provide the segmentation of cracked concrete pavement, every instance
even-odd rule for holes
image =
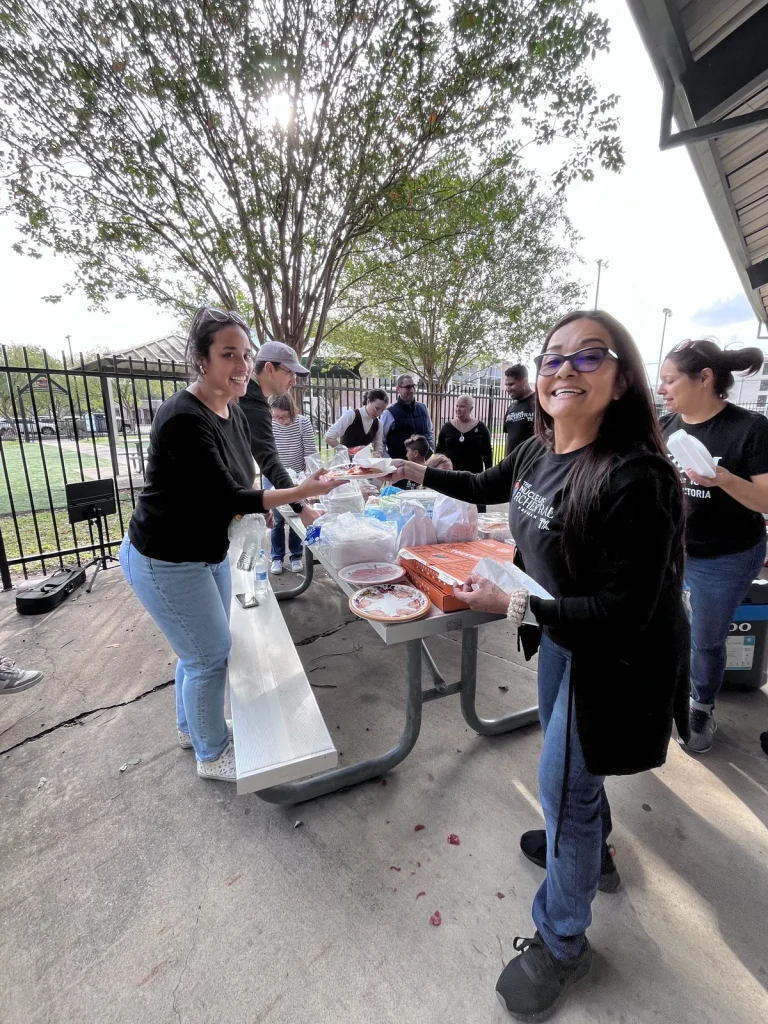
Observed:
[[[540,825],[536,779],[540,735],[538,727],[491,739],[479,738],[464,725],[455,696],[426,704],[421,737],[412,755],[385,779],[293,808],[270,806],[254,796],[237,797],[233,787],[197,779],[193,756],[175,743],[173,656],[115,569],[99,576],[92,596],[81,592],[50,616],[35,620],[16,616],[12,595],[0,595],[1,652],[47,673],[40,686],[0,702],[0,848],[0,1005],[3,1024],[113,1024],[359,1024],[461,1024],[501,1020],[492,988],[517,934],[531,934],[529,906],[542,874],[516,851],[519,832]],[[768,1018],[768,763],[756,738],[768,722],[768,693],[728,693],[721,702],[718,741],[710,756],[695,761],[674,746],[663,770],[608,781],[623,888],[615,896],[597,895],[590,936],[597,953],[595,970],[564,1006],[559,1019],[574,1024],[674,1021],[680,1024],[750,1024]],[[385,647],[368,625],[350,616],[345,598],[321,572],[309,592],[282,608],[343,763],[389,748],[403,725],[403,654]],[[535,697],[535,672],[517,653],[509,627],[501,623],[483,629],[479,667],[479,705],[485,715],[526,707]],[[430,641],[430,649],[449,681],[458,676],[460,645],[453,636]],[[430,927],[429,916],[439,908],[443,924]]]

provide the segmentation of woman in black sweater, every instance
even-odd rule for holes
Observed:
[[[236,400],[244,395],[253,369],[253,354],[246,322],[236,313],[203,307],[196,314],[189,332],[187,358],[198,374],[196,382],[163,402],[152,424],[146,480],[120,551],[120,559],[127,581],[179,657],[176,673],[176,702],[179,745],[195,750],[198,776],[209,779],[236,781],[234,753],[224,716],[226,665],[231,643],[229,621],[231,581],[227,555],[229,525],[234,516],[264,511],[331,490],[335,485],[312,476],[293,489],[253,490],[255,475],[248,423]]]
[[[515,940],[521,955],[508,964],[497,982],[497,995],[510,1014],[532,1020],[550,1011],[565,990],[590,970],[592,954],[585,932],[591,921],[591,904],[598,887],[613,892],[619,881],[606,842],[612,823],[603,783],[606,775],[637,773],[664,763],[674,718],[681,736],[688,737],[688,625],[682,601],[683,557],[683,502],[679,480],[665,453],[638,350],[627,331],[605,312],[572,312],[551,329],[538,363],[535,436],[495,467],[479,475],[401,466],[399,474],[466,502],[510,503],[510,528],[517,544],[517,563],[553,597],[542,600],[521,589],[509,595],[480,577],[472,577],[457,592],[474,609],[505,613],[520,631],[529,655],[541,636],[538,671],[540,715],[545,734],[538,779],[547,832],[526,833],[520,842],[525,854],[548,871],[533,907],[536,937]]]

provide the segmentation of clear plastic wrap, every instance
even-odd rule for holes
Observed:
[[[394,562],[396,558],[398,529],[394,522],[382,522],[369,516],[344,513],[337,516],[323,516],[318,549],[328,560],[334,568],[339,569],[361,562]]]

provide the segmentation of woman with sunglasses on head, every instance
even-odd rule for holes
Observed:
[[[120,551],[120,561],[129,584],[179,658],[176,670],[176,707],[179,744],[195,751],[198,775],[208,779],[236,781],[234,753],[224,714],[226,665],[231,643],[229,627],[230,583],[228,527],[234,516],[260,512],[332,490],[335,484],[311,476],[299,486],[280,490],[253,490],[255,473],[247,421],[236,401],[244,394],[254,364],[249,331],[239,314],[204,307],[198,310],[190,327],[186,358],[198,375],[193,384],[163,401],[152,423],[146,480]]]
[[[714,478],[701,477],[689,467],[681,466],[687,478],[683,482],[687,510],[685,583],[691,594],[691,734],[685,748],[698,754],[710,750],[716,728],[714,708],[726,666],[726,640],[734,614],[764,562],[766,553],[766,528],[762,513],[768,513],[768,421],[765,416],[728,403],[727,396],[734,383],[733,371],[759,372],[765,359],[761,350],[755,347],[734,351],[722,350],[712,340],[686,341],[669,352],[661,368],[659,390],[669,414],[662,419],[662,431],[665,438],[681,429],[699,440],[718,461]]]
[[[514,1016],[524,1020],[543,1019],[567,988],[590,970],[592,954],[586,935],[596,890],[615,891],[619,880],[607,843],[612,821],[603,783],[606,775],[634,774],[664,763],[674,718],[682,734],[687,736],[689,631],[682,600],[683,550],[683,501],[679,480],[665,453],[640,354],[625,328],[603,311],[569,313],[549,333],[537,362],[535,434],[498,465],[480,474],[443,472],[402,464],[398,474],[463,501],[492,504],[510,500],[510,528],[517,545],[516,562],[553,597],[543,600],[521,589],[509,594],[476,575],[455,592],[473,609],[504,614],[516,628],[526,619],[536,638],[543,627],[538,664],[539,713],[545,734],[538,778],[546,829],[522,835],[523,854],[548,872],[533,904],[535,938],[514,940],[520,955],[506,966],[495,987],[501,1004]]]

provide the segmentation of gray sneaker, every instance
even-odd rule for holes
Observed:
[[[0,661],[0,693],[11,694],[23,691],[33,686],[42,679],[44,673],[34,670],[23,670],[15,667],[15,663],[9,659],[3,657]]]
[[[690,716],[690,737],[687,743],[682,744],[686,750],[695,753],[704,753],[709,751],[713,744],[713,738],[717,728],[717,724],[714,717],[714,709],[710,711],[702,710],[698,707],[691,707]]]

